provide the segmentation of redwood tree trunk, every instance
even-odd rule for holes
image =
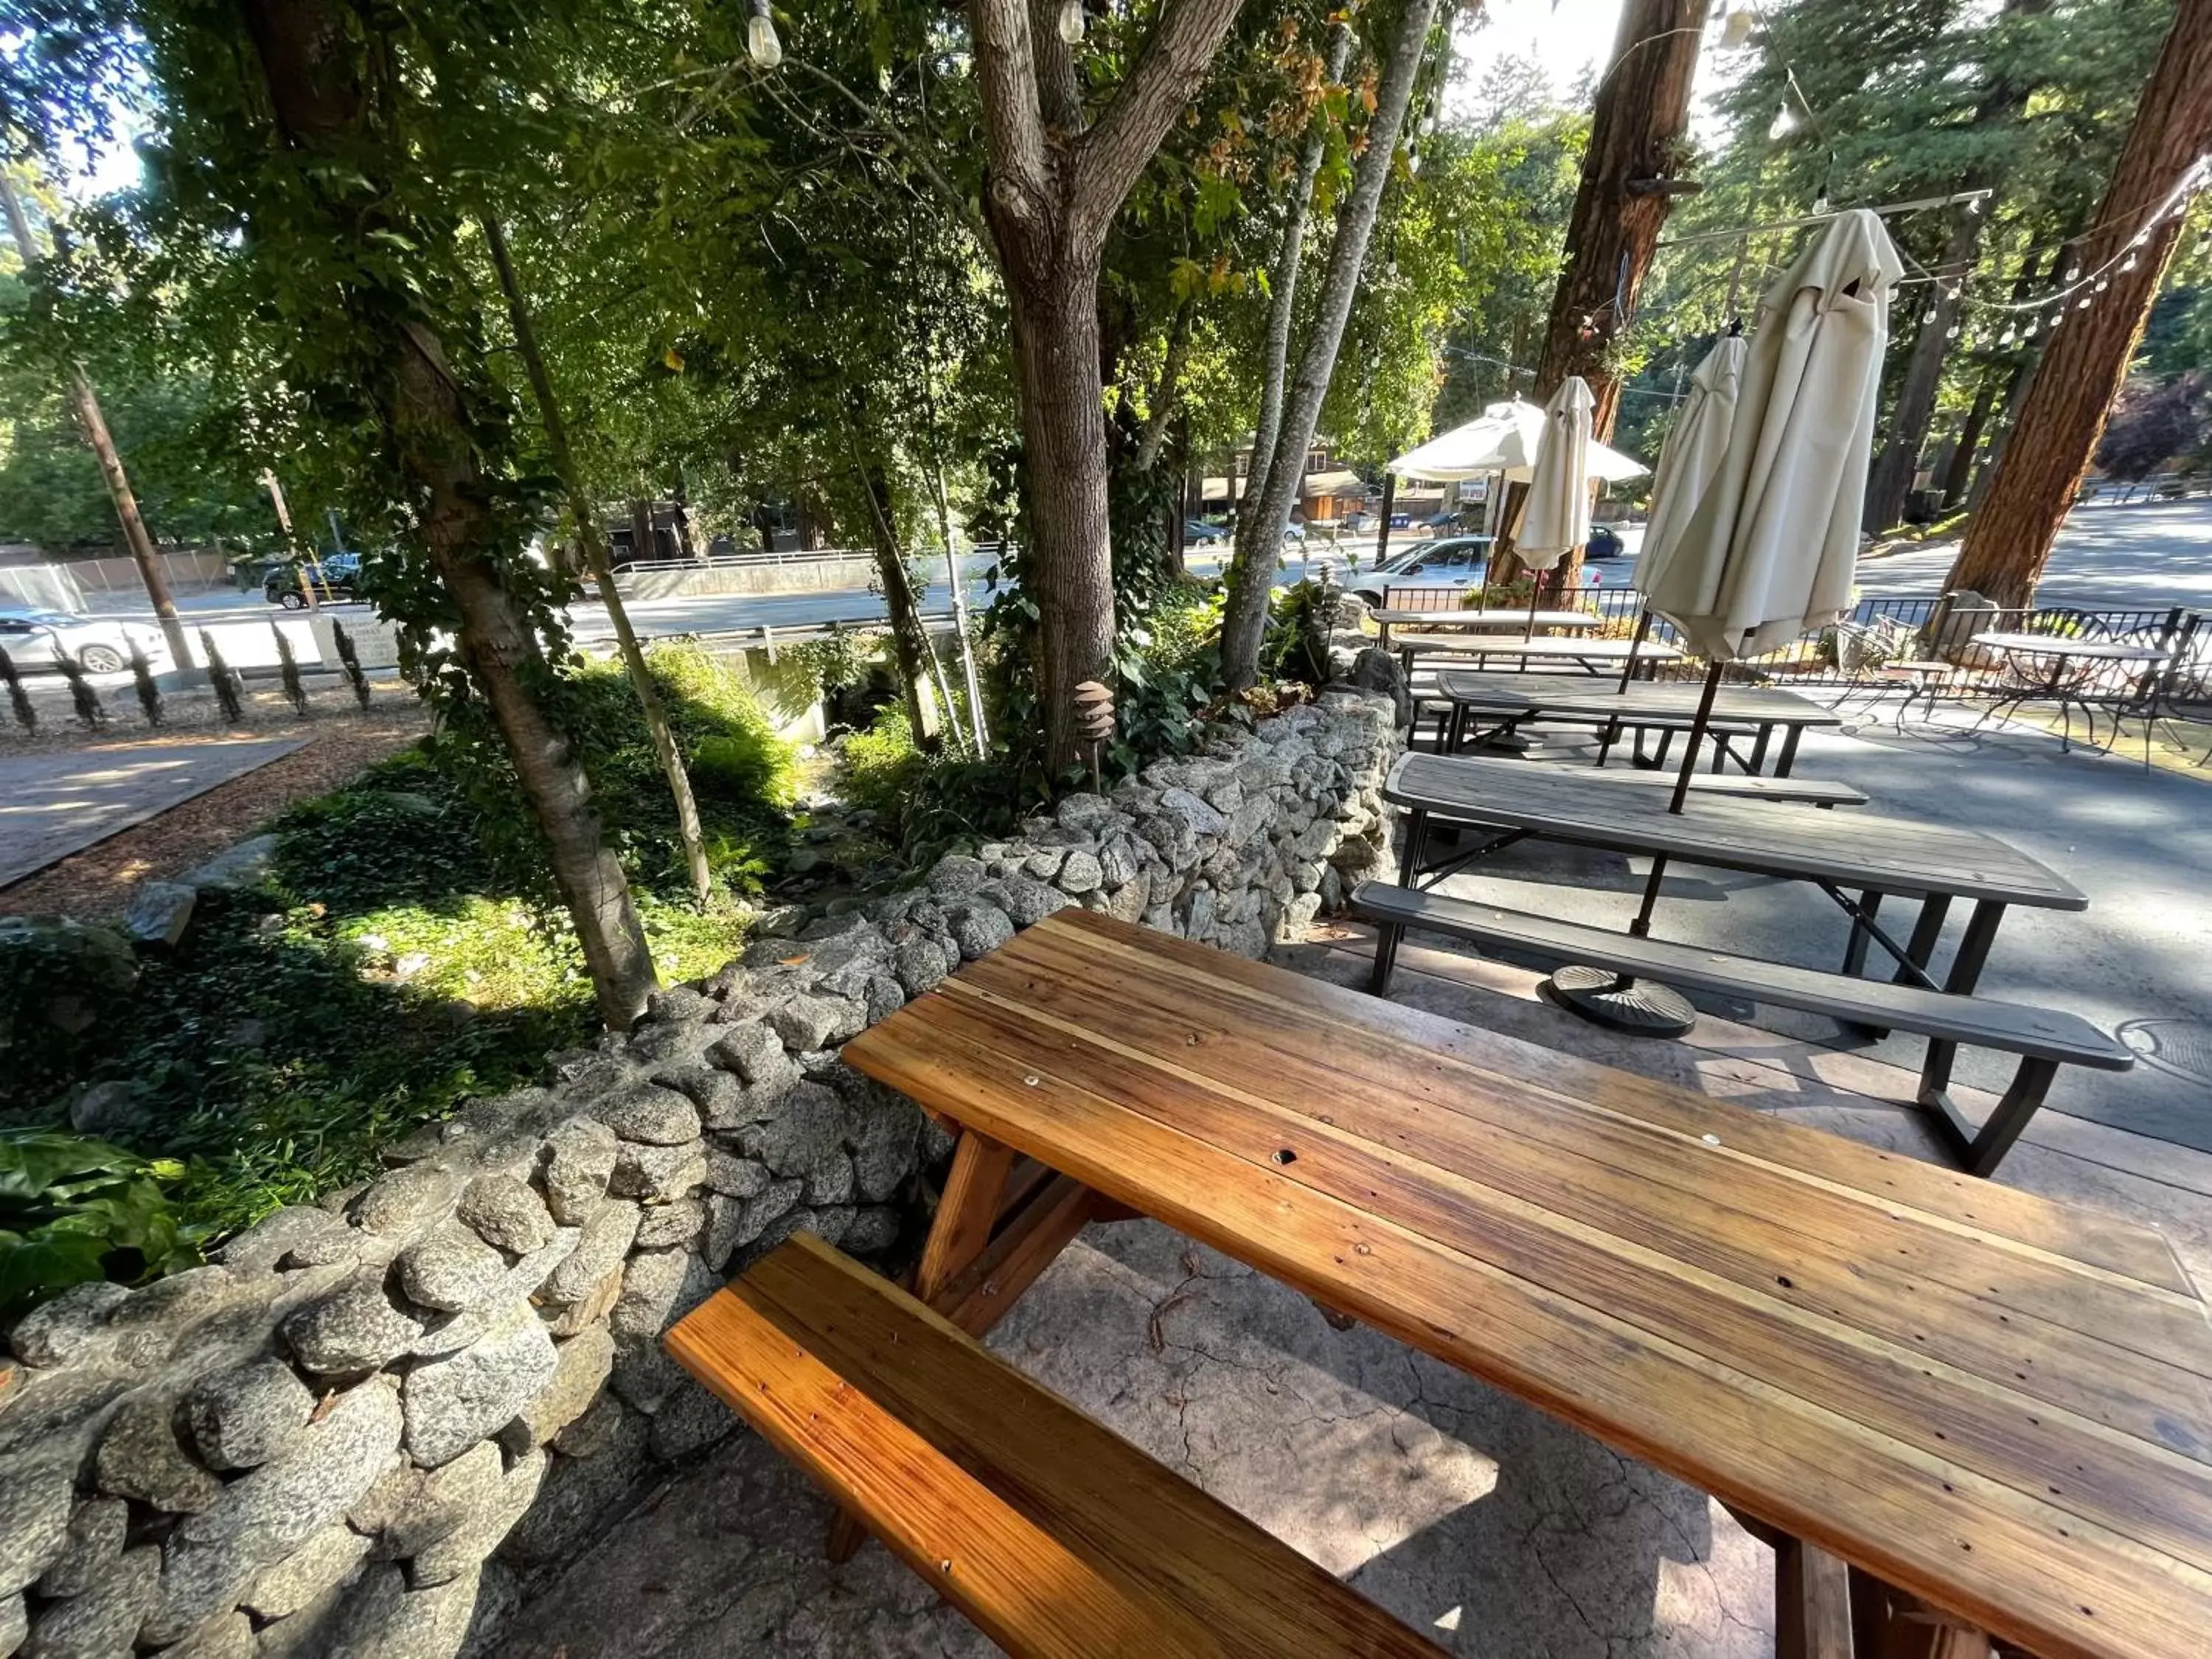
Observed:
[[[1972,404],[1958,434],[1943,478],[1941,510],[1946,514],[1954,509],[1964,498],[1972,477],[1974,458],[1994,404],[2000,376],[1992,369],[1983,374]]]
[[[1662,185],[1675,182],[1689,121],[1692,92],[1707,7],[1703,0],[1627,0],[1597,101],[1565,244],[1569,254],[1555,289],[1530,400],[1543,405],[1568,377],[1580,375],[1593,392],[1592,436],[1608,441],[1615,427],[1621,386],[1614,367],[1615,343],[1633,321],[1636,298],[1653,258],[1673,198]],[[1501,586],[1518,573],[1508,534],[1498,542],[1493,574]],[[1563,586],[1576,580],[1583,553],[1577,548],[1555,567],[1553,580]],[[1509,494],[1507,526],[1517,494]]]
[[[1917,335],[1911,356],[1891,416],[1889,439],[1870,473],[1863,519],[1863,530],[1875,534],[1900,523],[1938,395],[1943,366],[1951,344],[1948,334],[1962,310],[1962,287],[1937,283]],[[1963,205],[1956,208],[1941,269],[1963,273],[1977,257],[1986,216],[1972,213]]]
[[[398,468],[419,499],[419,527],[434,567],[458,611],[457,654],[490,708],[548,848],[552,876],[574,921],[604,1020],[617,1030],[634,1024],[657,979],[620,864],[603,842],[587,781],[567,740],[536,700],[532,685],[550,675],[526,605],[503,584],[495,556],[501,531],[485,489],[477,437],[441,337],[385,291],[349,292],[333,287],[331,325],[367,331],[391,367],[379,382],[382,413]],[[391,142],[379,89],[366,85],[356,41],[374,39],[374,28],[331,0],[246,0],[244,8],[280,137],[294,150],[340,162],[347,173],[373,167],[378,144]],[[334,240],[386,228],[374,216],[332,210],[326,216]]]
[[[2142,246],[2130,242],[2197,160],[2212,125],[2212,0],[2180,0],[2093,228],[2081,240],[2077,264],[2085,274],[2101,270],[2109,287],[2085,309],[2069,308],[2044,352],[1984,500],[1972,518],[1947,586],[1976,590],[2007,608],[2027,606],[2096,447],[2183,225],[2178,213],[2149,228]],[[2132,269],[2120,268],[2130,251],[2136,254]]]
[[[871,540],[884,592],[896,666],[913,742],[923,751],[935,753],[940,746],[940,736],[929,731],[925,699],[929,686],[939,685],[934,660],[922,623],[912,580],[903,559],[896,532],[888,476],[880,460],[864,457],[849,425],[847,438],[867,506]],[[948,694],[942,702],[949,720],[951,704]]]

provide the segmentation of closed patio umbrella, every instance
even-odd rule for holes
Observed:
[[[1624,691],[1632,681],[1652,617],[1650,595],[1681,542],[1693,513],[1717,477],[1733,428],[1748,345],[1738,331],[1723,337],[1692,373],[1690,392],[1662,448],[1656,471],[1644,540],[1632,579],[1637,590],[1646,596],[1620,684]],[[1601,765],[1611,743],[1601,746]]]
[[[1590,529],[1589,453],[1594,400],[1586,383],[1578,376],[1568,376],[1543,410],[1544,429],[1531,465],[1529,484],[1515,548],[1516,556],[1531,570],[1548,570],[1588,541]]]
[[[1692,505],[1679,535],[1664,543],[1646,594],[1650,610],[1667,617],[1711,665],[1668,811],[1682,811],[1724,664],[1773,649],[1848,613],[1856,573],[1861,504],[1868,475],[1892,291],[1903,273],[1901,262],[1878,216],[1864,209],[1840,214],[1765,294],[1744,361],[1733,419],[1710,484]],[[1598,1022],[1657,1033],[1687,1030],[1694,1011],[1671,990],[1585,968],[1565,968],[1552,979],[1554,996]],[[1632,933],[1647,934],[1666,863],[1656,860]]]

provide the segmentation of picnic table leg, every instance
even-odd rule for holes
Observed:
[[[1864,923],[1875,918],[1883,896],[1875,890],[1861,891],[1858,902],[1858,915],[1854,917],[1840,972],[1846,975],[1856,977],[1862,974],[1872,936]]]
[[[1925,896],[1906,951],[1911,963],[1924,972],[1940,939],[1951,902],[1948,895],[1930,894]],[[1901,963],[1894,976],[1894,983],[1913,983],[1912,976]]]
[[[1776,763],[1774,776],[1785,779],[1790,775],[1795,763],[1804,727],[1793,722],[1787,727],[1780,753]]]
[[[928,1235],[911,1291],[917,1299],[928,1303],[984,1249],[998,1218],[1000,1199],[1016,1157],[1011,1147],[970,1131],[963,1131],[956,1146],[952,1165]],[[834,1564],[849,1560],[866,1537],[865,1525],[852,1510],[841,1510],[828,1534],[827,1554]]]
[[[1771,721],[1763,721],[1759,725],[1753,746],[1747,768],[1748,775],[1758,775],[1763,772],[1774,726]]]
[[[1448,754],[1457,754],[1463,747],[1469,712],[1467,704],[1454,702],[1452,708],[1449,729],[1449,738],[1444,751]]]
[[[2007,907],[2002,902],[1985,900],[1977,902],[1943,988],[1948,993],[1972,994]],[[1951,1042],[1929,1041],[1923,1065],[1921,1097],[1924,1103],[1947,1089],[1957,1045]],[[1916,945],[1921,930],[1916,929]]]

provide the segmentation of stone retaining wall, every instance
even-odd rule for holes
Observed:
[[[914,1247],[947,1145],[910,1103],[864,1079],[837,1056],[842,1041],[1052,910],[1079,904],[1253,956],[1299,928],[1382,855],[1389,838],[1379,787],[1396,748],[1389,698],[1341,690],[1246,729],[1223,727],[1201,756],[1158,763],[1109,797],[1074,794],[1009,842],[940,860],[920,884],[788,937],[760,939],[711,980],[662,992],[635,1031],[555,1059],[553,1085],[475,1105],[394,1149],[388,1173],[319,1207],[282,1210],[225,1245],[215,1263],[141,1289],[81,1285],[23,1319],[10,1339],[21,1366],[0,1398],[0,1658],[106,1659],[139,1648],[183,1659],[303,1655],[443,1659],[484,1639],[529,1583],[573,1560],[660,1467],[694,1457],[735,1421],[661,1353],[660,1333],[734,1272],[801,1227],[874,1258]]]

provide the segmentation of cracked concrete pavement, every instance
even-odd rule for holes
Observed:
[[[1771,1557],[1705,1497],[1363,1325],[1338,1332],[1298,1293],[1149,1221],[1091,1228],[1050,1269],[992,1336],[994,1349],[1455,1654],[1499,1659],[1761,1659],[1772,1652]],[[684,1480],[663,1489],[548,1593],[524,1609],[495,1651],[500,1659],[720,1659],[769,1654],[816,1659],[968,1659],[998,1650],[876,1543],[837,1569],[821,1555],[830,1506],[754,1435],[740,1433]]]

